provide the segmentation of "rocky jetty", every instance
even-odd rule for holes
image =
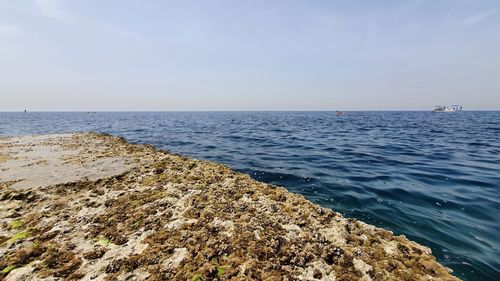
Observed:
[[[223,165],[189,158],[159,150],[151,146],[130,144],[118,137],[93,133],[72,134],[0,138],[0,279],[9,280],[263,280],[459,280],[450,274],[450,270],[437,262],[428,248],[387,231],[341,215],[329,209],[323,208],[283,188],[256,181]]]

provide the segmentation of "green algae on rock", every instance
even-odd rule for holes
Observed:
[[[9,225],[11,229],[18,229],[22,227],[23,226],[23,222],[19,220],[14,220],[10,222]]]
[[[429,249],[405,238],[353,219],[348,219],[333,211],[314,204],[282,188],[255,181],[247,175],[235,172],[220,164],[192,159],[158,150],[149,145],[133,145],[117,137],[93,133],[20,137],[0,139],[0,152],[4,160],[0,164],[0,268],[7,270],[0,275],[6,280],[34,280],[51,277],[68,279],[146,280],[457,280],[448,269],[436,262]],[[10,244],[10,238],[29,230],[29,235]],[[33,169],[19,168],[24,173],[15,173],[16,165],[28,165]],[[67,177],[65,182],[58,173],[61,168]],[[18,229],[11,226],[14,221],[22,222]],[[44,177],[36,177],[43,170]]]

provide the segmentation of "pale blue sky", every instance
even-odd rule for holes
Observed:
[[[393,110],[430,109],[437,104],[462,104],[465,109],[500,109],[500,0],[324,1],[233,1],[123,1],[84,0],[78,1],[36,0],[0,0],[0,110],[199,110]]]

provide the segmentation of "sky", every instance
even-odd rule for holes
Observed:
[[[429,110],[439,104],[461,104],[464,108],[477,110],[500,109],[500,0],[427,0],[359,1],[227,0],[196,1],[66,0],[0,0],[0,111],[118,111],[141,110],[165,111],[232,110]]]

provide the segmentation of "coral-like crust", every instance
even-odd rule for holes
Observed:
[[[448,269],[438,263],[427,248],[388,231],[368,225],[357,220],[344,218],[339,214],[310,202],[299,195],[291,193],[282,188],[255,181],[247,175],[235,172],[223,165],[191,159],[156,149],[150,146],[129,144],[121,138],[93,133],[81,133],[66,135],[52,135],[36,138],[32,136],[29,142],[22,138],[5,138],[0,140],[0,280],[35,280],[47,277],[61,277],[67,280],[79,279],[116,280],[457,280]],[[52,169],[77,165],[83,176],[70,182],[60,183],[60,177],[52,184],[46,176],[38,186],[28,187],[17,184],[29,179],[13,178],[4,181],[1,173],[12,175],[13,161],[19,161],[20,150],[36,149],[38,145],[62,152],[58,157],[46,160],[38,156],[26,160],[34,166],[43,166]],[[115,171],[98,174],[100,167],[108,165],[107,159],[120,162]],[[36,182],[37,175],[30,175],[29,182]]]

